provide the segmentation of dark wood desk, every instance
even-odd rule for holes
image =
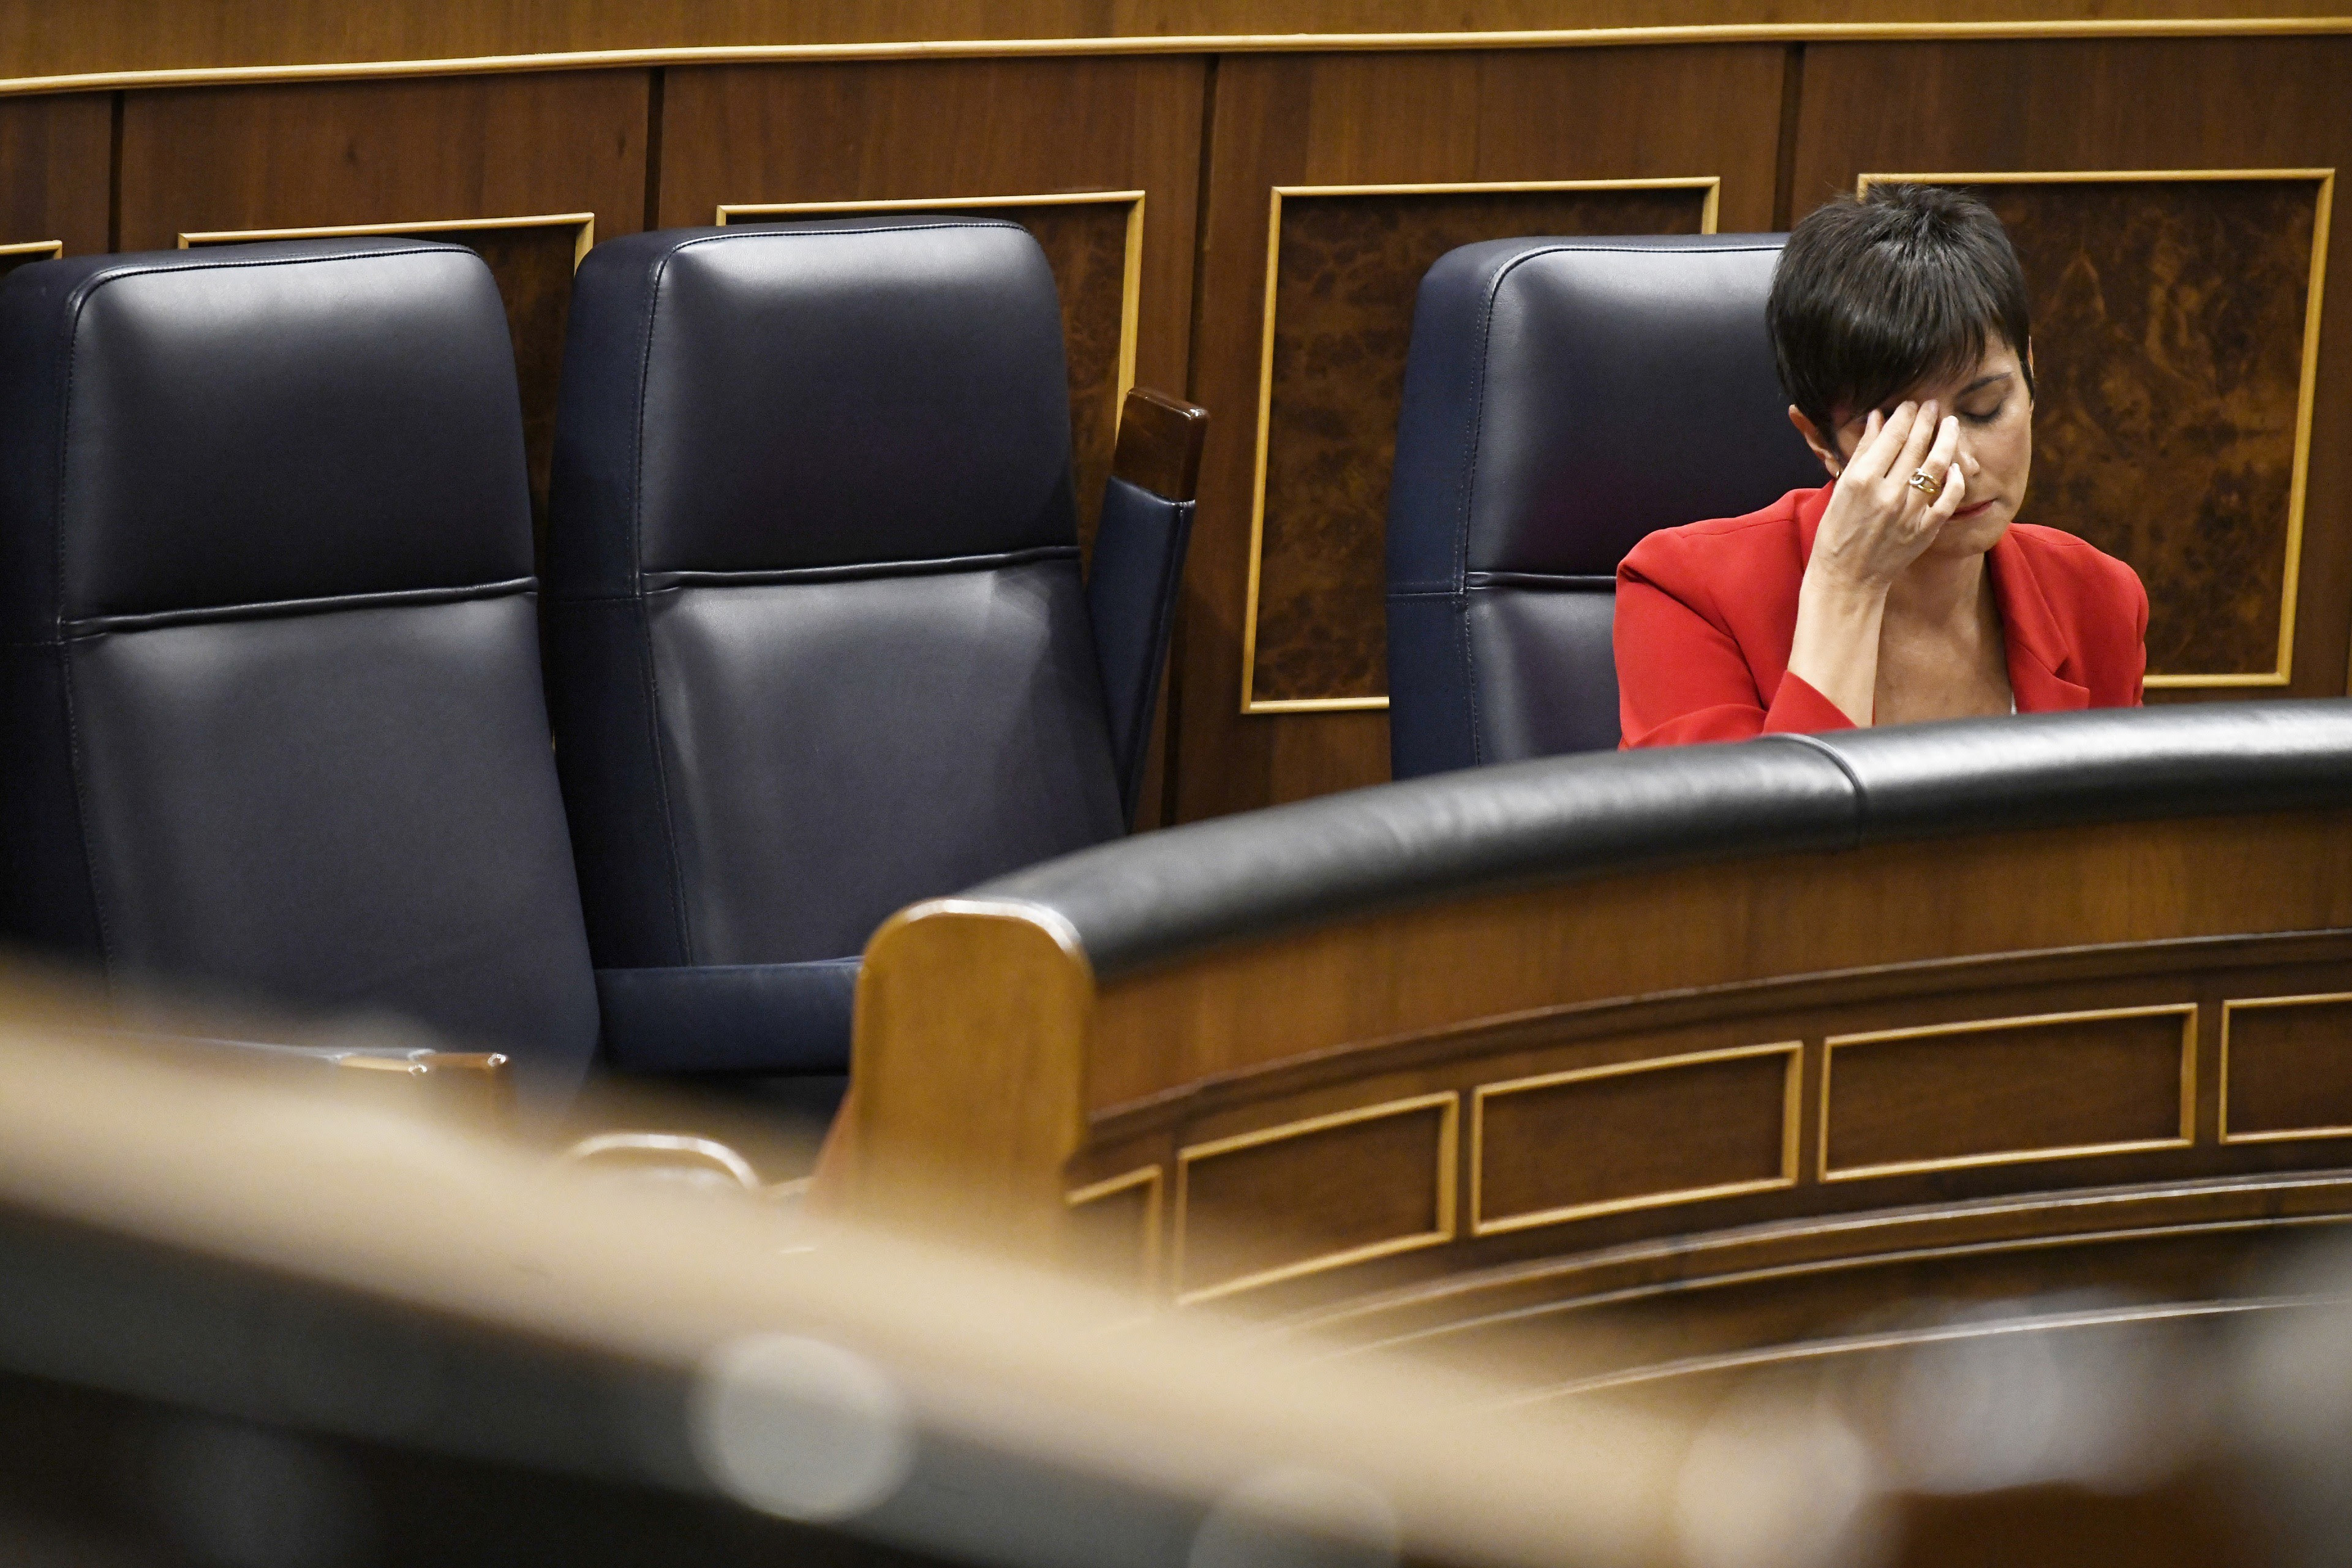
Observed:
[[[2326,809],[1962,836],[1643,871],[1430,902],[1235,941],[1097,983],[1077,942],[1031,906],[947,901],[906,911],[875,939],[861,1001],[850,1199],[888,1209],[904,1182],[945,1176],[1003,1233],[1111,1260],[1166,1300],[1227,1305],[1364,1342],[1405,1337],[1562,1384],[1800,1340],[1909,1301],[2097,1287],[2184,1301],[2228,1291],[2280,1243],[2342,1225],[2352,1203],[2352,810]]]

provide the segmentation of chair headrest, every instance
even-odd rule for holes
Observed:
[[[1640,538],[1657,529],[1755,510],[1792,489],[1824,481],[1822,469],[1787,421],[1765,322],[1766,300],[1782,235],[1501,239],[1454,249],[1433,265],[1419,289],[1391,502],[1391,586],[1459,589],[1462,572],[1607,576]]]
[[[357,237],[71,258],[18,268],[0,295],[0,596],[10,627],[57,629],[58,624],[364,594],[468,587],[528,577],[532,569],[530,508],[512,348],[500,298],[486,264],[462,247]]]
[[[794,224],[661,231],[612,241],[593,251],[576,279],[557,450],[551,565],[562,592],[629,592],[651,574],[790,571],[981,555],[1075,543],[1067,387],[1057,295],[1043,252],[1024,228],[1001,219],[894,216]]]

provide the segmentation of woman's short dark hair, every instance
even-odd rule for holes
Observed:
[[[2030,311],[2021,269],[2000,220],[1978,199],[1948,187],[1894,183],[1872,185],[1862,197],[1841,196],[1797,223],[1775,269],[1767,310],[1781,384],[1790,399],[1833,445],[1836,424],[1927,381],[1951,377],[1975,367],[1996,335],[2024,359],[2030,342]]]

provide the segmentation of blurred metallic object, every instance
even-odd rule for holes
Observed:
[[[688,1134],[647,1131],[615,1131],[593,1135],[572,1145],[564,1153],[565,1160],[651,1173],[698,1187],[731,1187],[756,1194],[764,1190],[757,1172],[740,1153],[716,1140]]]

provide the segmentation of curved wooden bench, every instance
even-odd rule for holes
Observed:
[[[2095,1283],[2183,1300],[2221,1289],[2275,1244],[2352,1216],[2352,703],[2333,700],[2059,715],[1545,762],[1380,787],[1115,843],[900,913],[870,943],[858,1004],[855,1110],[839,1191],[853,1208],[918,1213],[950,1189],[961,1223],[1040,1247],[1082,1247],[1178,1303],[1226,1301],[1370,1342],[1403,1338],[1517,1359],[1527,1376],[1562,1381],[1783,1342],[1927,1295],[1998,1295]]]

